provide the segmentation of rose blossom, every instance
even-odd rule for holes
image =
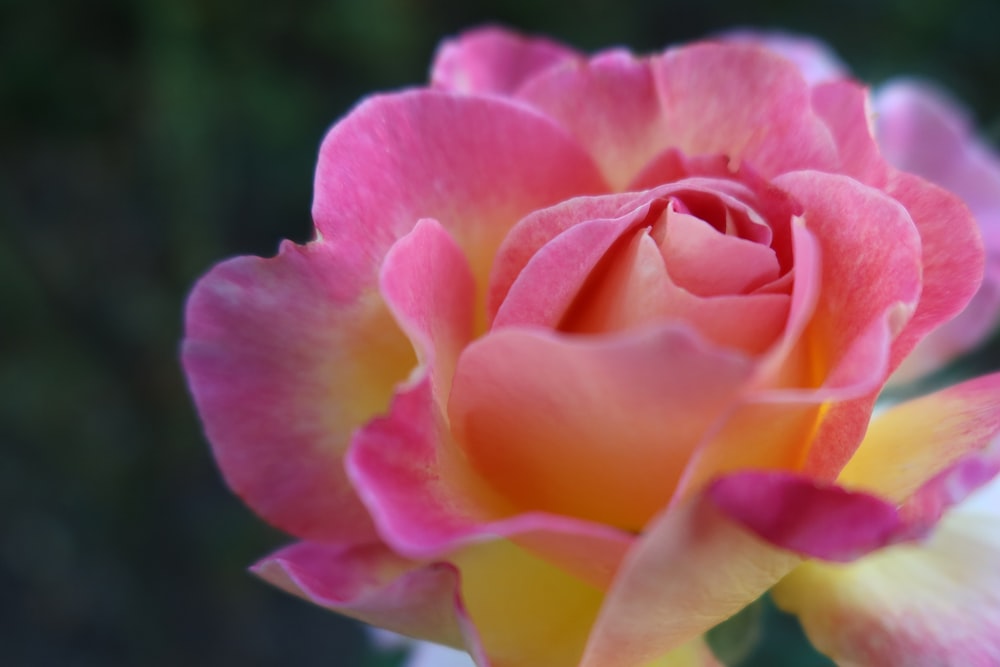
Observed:
[[[968,582],[950,579],[934,593],[950,624],[935,624],[933,612],[907,613],[907,602],[919,603],[923,560],[940,558],[940,542],[907,546],[930,535],[944,511],[993,478],[1000,464],[990,445],[1000,426],[1000,377],[990,376],[894,407],[869,423],[874,403],[887,378],[921,339],[964,308],[982,278],[983,251],[974,220],[958,196],[887,163],[871,134],[864,87],[846,79],[811,85],[793,62],[757,45],[698,42],[643,59],[615,49],[589,58],[553,42],[487,27],[443,44],[434,63],[431,87],[375,96],[361,103],[330,131],[319,153],[313,211],[317,238],[302,247],[286,242],[274,259],[242,257],[219,264],[198,283],[188,303],[183,362],[205,429],[227,481],[262,517],[300,539],[254,567],[262,578],[321,605],[403,634],[466,649],[479,665],[502,667],[640,667],[712,664],[701,635],[780,582],[775,597],[802,615],[818,647],[855,665],[995,664],[1000,653],[1000,606],[988,559],[958,560]],[[870,621],[886,600],[835,596],[847,562],[863,568],[874,558],[904,610],[882,625]],[[868,633],[840,632],[825,619],[869,618]],[[954,628],[974,617],[967,641],[955,642]],[[966,535],[965,525],[951,514],[942,529]]]

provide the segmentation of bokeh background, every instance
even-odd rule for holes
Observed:
[[[368,665],[360,627],[271,589],[244,572],[247,565],[287,539],[260,522],[224,488],[203,439],[177,363],[183,301],[192,282],[214,262],[238,253],[271,255],[280,239],[308,240],[313,162],[324,131],[365,93],[421,84],[438,40],[488,20],[554,36],[588,50],[623,44],[645,52],[735,26],[775,27],[814,34],[831,43],[862,78],[874,83],[901,72],[937,79],[970,106],[988,140],[1000,139],[1000,2],[979,1],[847,0],[836,2],[705,0],[699,2],[584,0],[564,4],[534,0],[388,0],[249,3],[232,0],[0,0],[0,656],[4,666]],[[983,369],[997,367],[995,347],[967,362]]]

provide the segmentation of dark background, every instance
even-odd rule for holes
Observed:
[[[0,0],[0,567],[0,661],[5,665],[361,665],[364,638],[356,625],[273,590],[246,574],[245,566],[286,540],[247,511],[222,485],[196,421],[176,360],[183,299],[192,282],[214,262],[239,253],[271,255],[280,238],[309,239],[312,174],[317,147],[327,127],[367,92],[422,83],[437,40],[471,25],[494,21],[553,36],[588,50],[620,44],[647,51],[733,26],[777,27],[816,34],[834,46],[861,77],[874,83],[899,72],[934,77],[971,105],[987,138],[1000,137],[1000,2],[858,1],[827,3],[702,0],[691,4],[666,1],[579,0],[573,3],[394,0],[246,3],[233,0],[174,0],[69,2]]]

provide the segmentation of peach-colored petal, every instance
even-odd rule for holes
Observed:
[[[465,32],[455,38],[443,41],[435,56],[431,71],[431,85],[437,88],[477,94],[513,94],[527,82],[549,69],[560,65],[582,60],[582,56],[568,47],[545,38],[524,36],[499,27],[490,26]]]
[[[373,276],[389,247],[423,218],[435,218],[464,250],[476,278],[477,292],[482,296],[497,247],[511,227],[528,213],[578,195],[603,192],[608,189],[590,157],[560,128],[534,111],[499,99],[421,90],[368,98],[330,130],[321,147],[316,171],[313,216],[319,234],[328,241],[352,247],[353,273]]]
[[[467,645],[467,623],[460,600],[459,573],[454,565],[441,562],[423,564],[403,559],[378,543],[345,548],[312,542],[301,542],[285,548],[256,564],[252,570],[260,577],[279,588],[319,605],[365,622],[403,634],[457,647]]]
[[[429,366],[436,397],[443,411],[457,359],[462,349],[472,337],[474,294],[473,278],[465,258],[456,244],[436,221],[426,219],[418,222],[414,230],[395,243],[389,251],[381,268],[380,281],[381,293],[402,328],[413,342],[419,361]]]
[[[634,537],[612,528],[568,518],[534,513],[516,514],[508,502],[499,497],[469,469],[437,417],[427,378],[397,396],[387,417],[374,420],[356,434],[347,461],[349,474],[372,515],[383,539],[398,552],[417,559],[441,557],[467,544],[507,537],[594,586],[605,588]]]
[[[415,363],[413,352],[372,285],[366,285],[348,270],[351,255],[327,243],[315,242],[303,247],[286,243],[274,259],[243,257],[218,265],[198,283],[188,301],[182,358],[192,393],[221,470],[230,486],[263,518],[300,538],[355,542],[374,538],[370,520],[344,475],[341,460],[352,431],[388,406],[394,386],[406,378]]]
[[[629,330],[660,322],[683,322],[691,326],[708,341],[721,346],[753,354],[762,353],[778,339],[788,316],[789,296],[781,294],[763,294],[701,298],[676,285],[668,274],[661,252],[647,230],[639,230],[624,247],[604,258],[604,270],[592,278],[590,284],[580,295],[559,326],[562,331],[577,333],[604,333]]]
[[[580,667],[634,667],[687,643],[752,602],[794,567],[801,560],[796,556],[770,546],[721,513],[707,496],[699,495],[681,505],[662,513],[649,524],[636,546],[630,553],[606,598],[593,630]]]
[[[759,172],[768,177],[791,170],[809,168],[830,168],[836,164],[836,149],[828,129],[812,111],[809,88],[798,69],[793,63],[760,47],[738,44],[702,43],[670,50],[653,61],[652,66],[662,110],[665,134],[659,148],[674,147],[689,155],[726,155],[735,166],[746,160]]]
[[[992,485],[947,514],[926,544],[895,546],[844,566],[811,562],[801,565],[773,589],[774,600],[785,610],[797,614],[812,643],[842,666],[933,667],[944,665],[991,667],[1000,662],[1000,521],[999,483]]]
[[[674,314],[669,309],[668,277],[659,249],[646,228],[634,232],[624,246],[603,259],[603,270],[592,276],[559,326],[562,331],[577,333],[608,333],[635,329],[671,318]]]
[[[669,325],[606,337],[563,337],[546,332],[507,328],[470,344],[460,360],[450,402],[451,426],[472,467],[481,472],[493,488],[523,510],[542,510],[637,530],[670,498],[690,451],[733,401],[752,372],[752,362],[738,353],[710,347],[684,326]]]

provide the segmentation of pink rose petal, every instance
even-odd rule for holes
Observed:
[[[380,278],[381,292],[400,325],[413,342],[420,362],[429,366],[433,385],[440,404],[445,405],[458,355],[472,337],[474,294],[473,276],[461,251],[443,228],[434,220],[420,220],[412,232],[392,246],[382,266]]]
[[[665,132],[661,148],[672,146],[689,155],[727,155],[734,166],[746,160],[757,171],[768,177],[791,170],[809,168],[829,168],[835,165],[836,148],[825,125],[812,111],[809,90],[797,67],[792,63],[759,47],[745,45],[702,43],[670,50],[654,60],[652,65],[659,95]]]
[[[431,85],[436,88],[476,94],[493,93],[503,95],[513,94],[527,82],[544,72],[560,65],[581,61],[582,56],[570,48],[545,38],[529,37],[498,27],[487,27],[467,31],[455,38],[443,41],[435,56],[431,72]]]
[[[329,242],[351,246],[355,264],[348,269],[361,276],[373,275],[389,247],[423,218],[435,218],[463,248],[474,275],[479,294],[485,294],[486,282],[498,246],[511,227],[528,213],[578,195],[607,191],[607,187],[589,156],[560,128],[549,120],[521,106],[498,99],[422,90],[374,97],[362,103],[332,129],[322,144],[316,171],[313,217],[319,234]]]
[[[341,461],[352,431],[388,406],[395,385],[406,378],[416,362],[410,345],[371,286],[358,283],[343,267],[351,265],[351,253],[316,241],[303,247],[285,243],[275,259],[239,258],[218,265],[198,283],[188,301],[182,358],[188,381],[218,463],[229,485],[261,516],[290,533],[308,539],[355,542],[374,539],[372,523],[344,475]]]

